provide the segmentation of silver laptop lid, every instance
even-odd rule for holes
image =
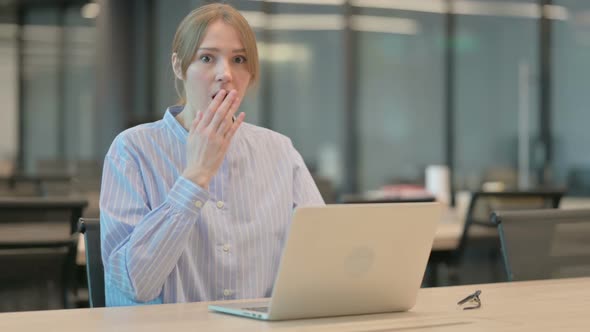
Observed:
[[[392,204],[370,204],[330,205],[323,207],[304,207],[296,210],[283,253],[272,296],[269,319],[289,319],[399,311],[404,311],[413,307],[420,287],[438,223],[441,218],[442,208],[441,203],[396,203]]]

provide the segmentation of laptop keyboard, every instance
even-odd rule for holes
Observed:
[[[243,310],[253,311],[258,312],[267,313],[269,308],[269,307],[264,306],[266,307],[253,307],[243,308]]]

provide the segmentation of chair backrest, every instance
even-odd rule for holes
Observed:
[[[504,210],[521,210],[557,208],[564,193],[563,191],[506,191],[502,192],[475,192],[473,193],[465,219],[465,223],[456,253],[456,258],[461,259],[469,242],[470,232],[477,228],[486,227],[488,228],[496,226],[490,222],[490,215],[493,211]]]
[[[511,281],[590,276],[590,209],[578,210],[567,210],[553,209],[553,210],[505,211],[493,212],[491,219],[498,227],[502,249],[502,254],[508,278]]]
[[[87,277],[88,281],[89,299],[90,306],[93,308],[105,306],[105,298],[104,269],[101,254],[100,223],[100,219],[81,218],[79,222],[79,231],[84,234],[85,247],[86,265]]]
[[[568,195],[575,196],[590,196],[590,167],[587,166],[582,168],[578,167],[570,168],[567,177],[567,181]]]

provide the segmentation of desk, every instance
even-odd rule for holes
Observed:
[[[6,183],[11,190],[14,190],[18,183],[26,183],[33,184],[36,189],[36,194],[42,196],[48,196],[47,183],[56,183],[71,184],[73,177],[69,174],[40,174],[36,175],[28,174],[13,174],[6,176],[0,176],[0,183]]]
[[[590,278],[490,284],[420,289],[416,306],[409,312],[276,322],[264,322],[216,313],[208,312],[206,303],[196,303],[113,308],[62,310],[0,314],[0,331],[61,331],[65,332],[94,331],[136,331],[140,332],[161,331],[368,331],[450,331],[454,332],[493,331],[586,331],[590,325],[590,317],[587,313],[590,306]],[[456,309],[455,302],[477,289],[481,290],[482,305],[480,309],[464,311]]]
[[[72,237],[70,234],[70,225],[65,223],[45,223],[41,225],[37,222],[15,222],[13,223],[4,223],[0,224],[0,247],[6,247],[4,248],[24,246],[39,247],[47,247],[64,246],[72,242]]]
[[[31,223],[40,223],[50,221],[56,221],[69,226],[69,234],[75,233],[77,229],[77,222],[88,203],[85,199],[80,199],[73,197],[0,197],[0,223],[8,223],[13,228],[22,225],[29,228]],[[22,235],[27,236],[27,233],[23,232]],[[45,236],[51,238],[52,235]],[[40,224],[41,227],[45,225]]]

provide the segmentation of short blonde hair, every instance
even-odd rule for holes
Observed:
[[[214,3],[203,6],[196,9],[189,13],[182,21],[176,31],[172,47],[172,52],[177,54],[177,58],[180,63],[180,67],[183,78],[188,68],[194,57],[200,45],[209,25],[215,21],[220,20],[236,29],[244,46],[247,61],[246,63],[248,72],[251,74],[251,83],[255,83],[258,79],[259,75],[259,61],[255,35],[247,21],[236,9],[229,5],[225,4]],[[175,75],[175,84],[176,90],[180,99],[178,104],[186,104],[184,89],[179,89],[178,80]]]

